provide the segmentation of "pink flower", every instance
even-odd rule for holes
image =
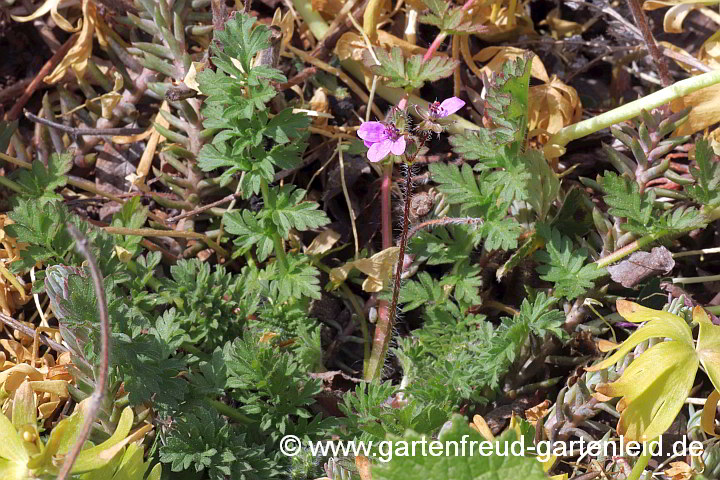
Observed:
[[[446,117],[455,113],[465,105],[464,101],[457,97],[450,97],[441,103],[436,101],[428,105],[429,116],[434,120],[440,119]]]
[[[399,130],[393,125],[374,121],[364,122],[357,131],[358,136],[364,140],[365,146],[369,148],[367,155],[368,159],[372,162],[377,162],[382,160],[390,153],[397,155],[401,155],[405,152],[406,144],[405,138]]]

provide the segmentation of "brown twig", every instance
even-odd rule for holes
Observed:
[[[239,198],[243,195],[240,193],[233,193],[221,199],[206,205],[200,207],[188,212],[165,219],[167,223],[173,222],[189,217],[196,215],[210,209],[231,201],[235,198]]]
[[[662,52],[665,56],[682,63],[684,63],[703,72],[709,72],[713,70],[709,66],[695,58],[672,50],[668,48],[663,48]]]
[[[65,458],[61,469],[57,476],[57,480],[66,480],[70,475],[71,470],[85,443],[89,436],[92,427],[106,393],[110,359],[110,323],[105,292],[103,284],[103,278],[94,256],[88,247],[89,241],[69,222],[67,226],[69,232],[76,242],[76,250],[87,259],[97,300],[98,311],[100,322],[101,344],[101,354],[99,370],[97,374],[96,384],[88,406],[85,410],[82,428],[75,441],[70,451]]]
[[[35,337],[36,333],[32,328],[0,312],[0,320],[8,326],[21,332],[31,337]],[[45,335],[41,334],[37,334],[38,340],[45,345],[60,353],[68,352],[67,348],[51,339]]]
[[[14,101],[23,93],[25,89],[33,80],[29,78],[20,80],[7,88],[0,90],[0,103],[5,103],[10,101]]]
[[[640,0],[627,0],[636,24],[642,33],[645,43],[652,58],[661,80],[664,87],[667,87],[673,84],[672,78],[670,77],[668,65],[664,56],[661,54],[653,36],[642,8]]]
[[[330,53],[334,50],[335,46],[344,33],[348,31],[353,27],[352,22],[348,15],[338,15],[330,26],[327,33],[323,38],[316,46],[313,50],[310,55],[323,60],[329,57]],[[356,21],[360,22],[369,0],[365,0],[355,7],[351,14]]]
[[[279,93],[303,82],[309,78],[317,73],[317,67],[307,67],[288,80],[287,82],[281,83],[276,85],[276,89],[278,93]]]
[[[16,102],[6,116],[6,119],[11,121],[17,119],[28,101],[34,93],[41,85],[44,77],[50,74],[53,69],[57,66],[75,42],[79,35],[73,35],[67,40],[43,66],[26,88],[22,95]]]
[[[70,134],[74,136],[104,136],[127,135],[133,135],[142,133],[146,131],[146,128],[133,128],[129,127],[113,128],[84,128],[70,127],[35,115],[26,110],[25,115],[29,120]]]

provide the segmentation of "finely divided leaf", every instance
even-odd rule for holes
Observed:
[[[636,182],[624,176],[619,176],[615,173],[607,170],[601,180],[601,184],[606,193],[603,201],[611,207],[608,212],[612,215],[625,218],[629,221],[623,225],[623,229],[633,232],[644,233],[649,230],[649,226],[651,218],[655,196],[652,191],[645,195],[639,192],[639,188]]]
[[[605,275],[606,271],[597,267],[594,263],[584,265],[589,255],[585,248],[576,248],[570,239],[564,236],[556,229],[551,229],[545,225],[538,225],[537,232],[546,239],[546,250],[535,252],[535,258],[539,263],[537,270],[543,280],[555,283],[554,289],[555,295],[573,299],[583,294],[589,289],[593,287],[593,281]]]
[[[715,157],[714,153],[707,140],[699,140],[696,144],[695,156],[697,167],[690,167],[690,173],[696,181],[695,185],[686,187],[686,190],[694,200],[703,205],[714,206],[720,204],[720,171],[720,162],[714,161]]]

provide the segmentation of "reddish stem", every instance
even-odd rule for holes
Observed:
[[[382,238],[382,248],[385,249],[392,247],[391,199],[392,172],[393,165],[390,161],[383,168],[383,174],[381,188],[381,206]]]
[[[429,47],[425,54],[423,58],[423,63],[429,60],[445,39],[447,36],[447,34],[441,31]]]
[[[366,365],[364,376],[367,381],[371,381],[378,376],[382,370],[382,366],[384,363],[384,351],[383,346],[387,344],[391,330],[389,302],[382,300],[378,302],[378,316],[374,336],[371,355]],[[383,174],[381,188],[381,218],[382,240],[382,250],[392,247],[391,191],[393,163],[389,162],[383,168]]]
[[[441,31],[431,44],[423,57],[423,62],[428,61],[443,42],[447,37],[447,33]],[[461,11],[465,12],[471,8],[475,1],[476,0],[466,0],[462,7],[461,6]]]

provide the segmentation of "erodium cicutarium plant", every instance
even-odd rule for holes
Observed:
[[[436,101],[425,107],[414,105],[413,107],[422,120],[414,129],[410,127],[406,108],[394,106],[384,122],[372,121],[364,122],[356,132],[368,149],[367,156],[368,160],[375,163],[384,161],[393,162],[398,159],[405,164],[405,189],[403,227],[399,245],[398,259],[404,259],[408,237],[409,215],[412,189],[411,172],[410,166],[418,154],[431,140],[434,133],[441,134],[449,124],[445,118],[457,112],[465,105],[464,101],[456,97],[451,97],[440,102]],[[387,352],[396,315],[403,265],[403,261],[397,261],[394,277],[392,297],[389,313],[385,321],[378,320],[367,373],[372,379],[380,376]]]

